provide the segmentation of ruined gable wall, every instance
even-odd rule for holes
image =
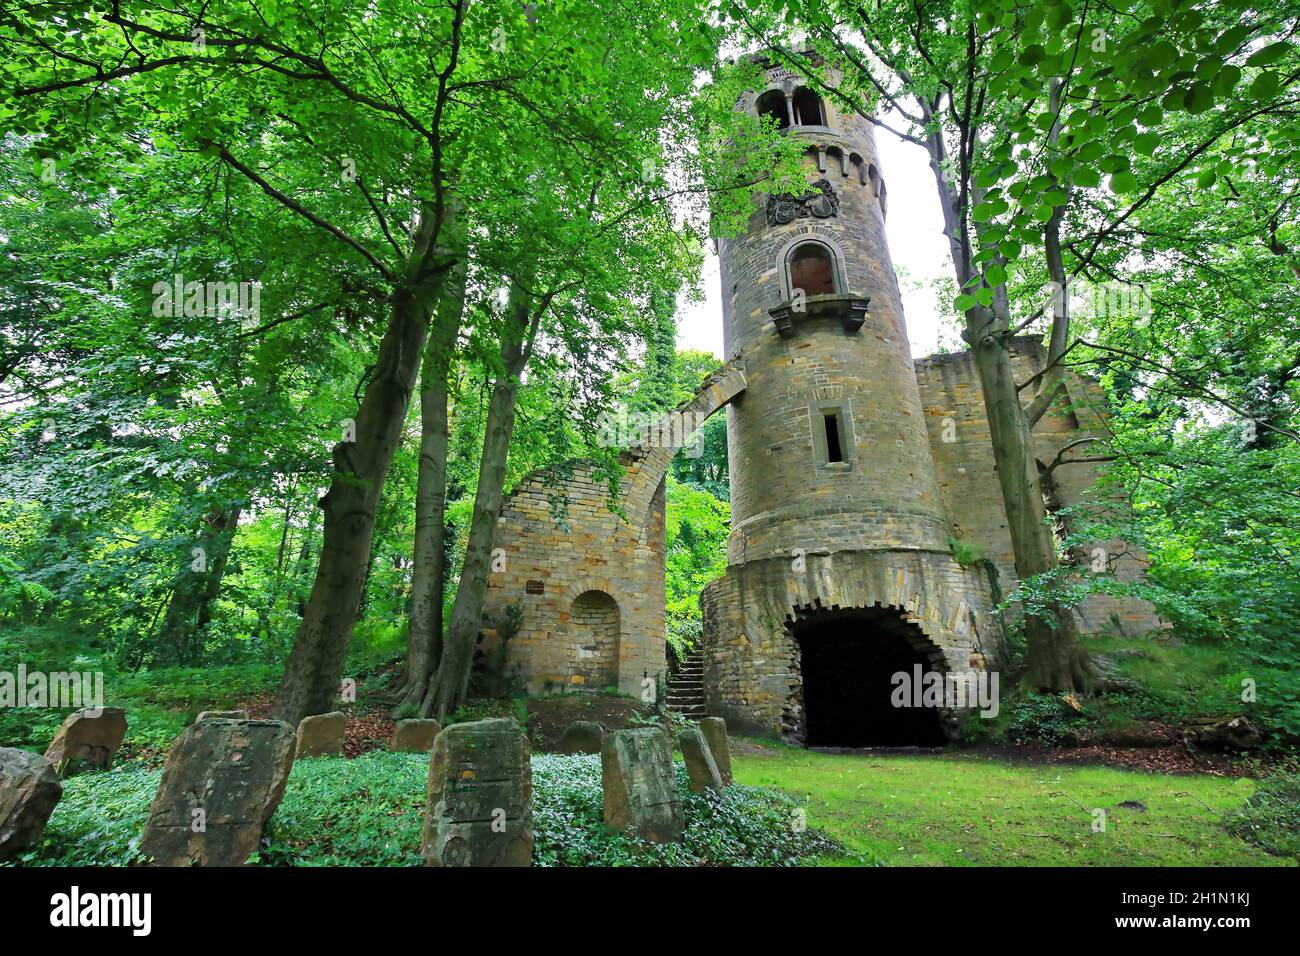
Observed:
[[[993,456],[982,391],[971,352],[931,356],[915,363],[928,430],[952,537],[974,545],[980,554],[996,564],[1003,593],[1009,593],[1016,585],[1013,554]],[[1079,438],[1105,435],[1103,396],[1096,384],[1070,372],[1066,375],[1066,395],[1057,400],[1034,429],[1036,456],[1041,463],[1050,463],[1062,447]],[[1164,626],[1147,601],[1093,594],[1075,612],[1085,632],[1114,632],[1139,635]],[[1124,507],[1122,500],[1105,498],[1095,489],[1105,464],[1084,463],[1059,466],[1052,476],[1059,505],[1101,512]],[[1109,571],[1124,581],[1142,580],[1148,561],[1142,550],[1118,539],[1090,543],[1085,558],[1090,561],[1095,547],[1103,550]],[[1022,336],[1012,342],[1012,364],[1017,382],[1024,382],[1039,372],[1047,362],[1044,346],[1036,337]],[[1068,451],[1067,457],[1085,457],[1094,452],[1086,445]]]
[[[611,649],[593,646],[593,637],[609,629],[587,627],[571,618],[574,603],[585,591],[603,591],[618,605],[617,687],[621,693],[641,695],[645,676],[657,682],[665,668],[664,629],[664,493],[662,482],[650,502],[644,525],[635,527],[608,509],[608,483],[595,475],[591,464],[578,463],[571,479],[557,481],[543,473],[531,474],[511,493],[497,525],[495,546],[501,550],[505,568],[490,575],[483,614],[488,643],[495,640],[495,625],[507,604],[518,601],[523,609],[523,626],[508,646],[508,666],[517,667],[529,693],[603,689],[602,663]],[[622,481],[624,494],[639,475],[643,458],[628,455],[627,472]],[[567,512],[557,517],[552,503],[567,498]],[[591,611],[580,604],[579,617],[590,617]]]

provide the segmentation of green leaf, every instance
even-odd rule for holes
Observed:
[[[1134,149],[1141,154],[1147,156],[1152,156],[1161,139],[1161,134],[1153,131],[1141,134],[1134,139]]]
[[[1214,102],[1214,97],[1211,87],[1205,83],[1196,83],[1189,88],[1185,96],[1184,104],[1189,112],[1193,114],[1203,113],[1211,108]]]
[[[1135,192],[1139,189],[1139,184],[1137,178],[1132,172],[1125,171],[1116,173],[1111,177],[1110,184],[1111,191],[1117,194],[1123,194]]]
[[[1292,45],[1285,41],[1279,41],[1262,48],[1251,55],[1246,61],[1246,65],[1254,67],[1270,65],[1280,59]]]
[[[1277,73],[1269,71],[1263,71],[1254,80],[1249,91],[1249,95],[1258,100],[1268,99],[1276,93],[1280,86],[1280,79]]]

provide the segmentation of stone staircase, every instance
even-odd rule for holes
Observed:
[[[694,720],[698,720],[706,716],[703,686],[703,666],[702,651],[696,650],[683,660],[675,675],[669,680],[667,704],[668,708]]]

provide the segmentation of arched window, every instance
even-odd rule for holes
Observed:
[[[815,242],[808,242],[797,246],[791,253],[789,259],[789,271],[791,290],[802,290],[806,296],[835,294],[835,267],[832,254],[826,246]]]
[[[785,129],[789,127],[790,121],[786,100],[783,92],[779,90],[770,90],[760,96],[757,102],[757,112],[760,117],[770,117],[776,121],[778,128]]]
[[[820,99],[817,94],[805,87],[799,87],[793,94],[793,106],[796,125],[805,126],[826,126],[825,116]]]

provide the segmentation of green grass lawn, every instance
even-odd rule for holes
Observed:
[[[736,782],[778,788],[807,803],[807,825],[820,828],[864,861],[891,865],[1274,866],[1287,864],[1227,834],[1219,824],[1221,813],[1239,807],[1254,790],[1254,781],[1203,776],[1168,776],[1107,768],[1034,765],[969,753],[907,756],[829,755],[762,743],[758,751],[732,752]],[[1094,833],[1094,808],[1105,810],[1105,831]],[[1119,806],[1134,801],[1146,808]]]

